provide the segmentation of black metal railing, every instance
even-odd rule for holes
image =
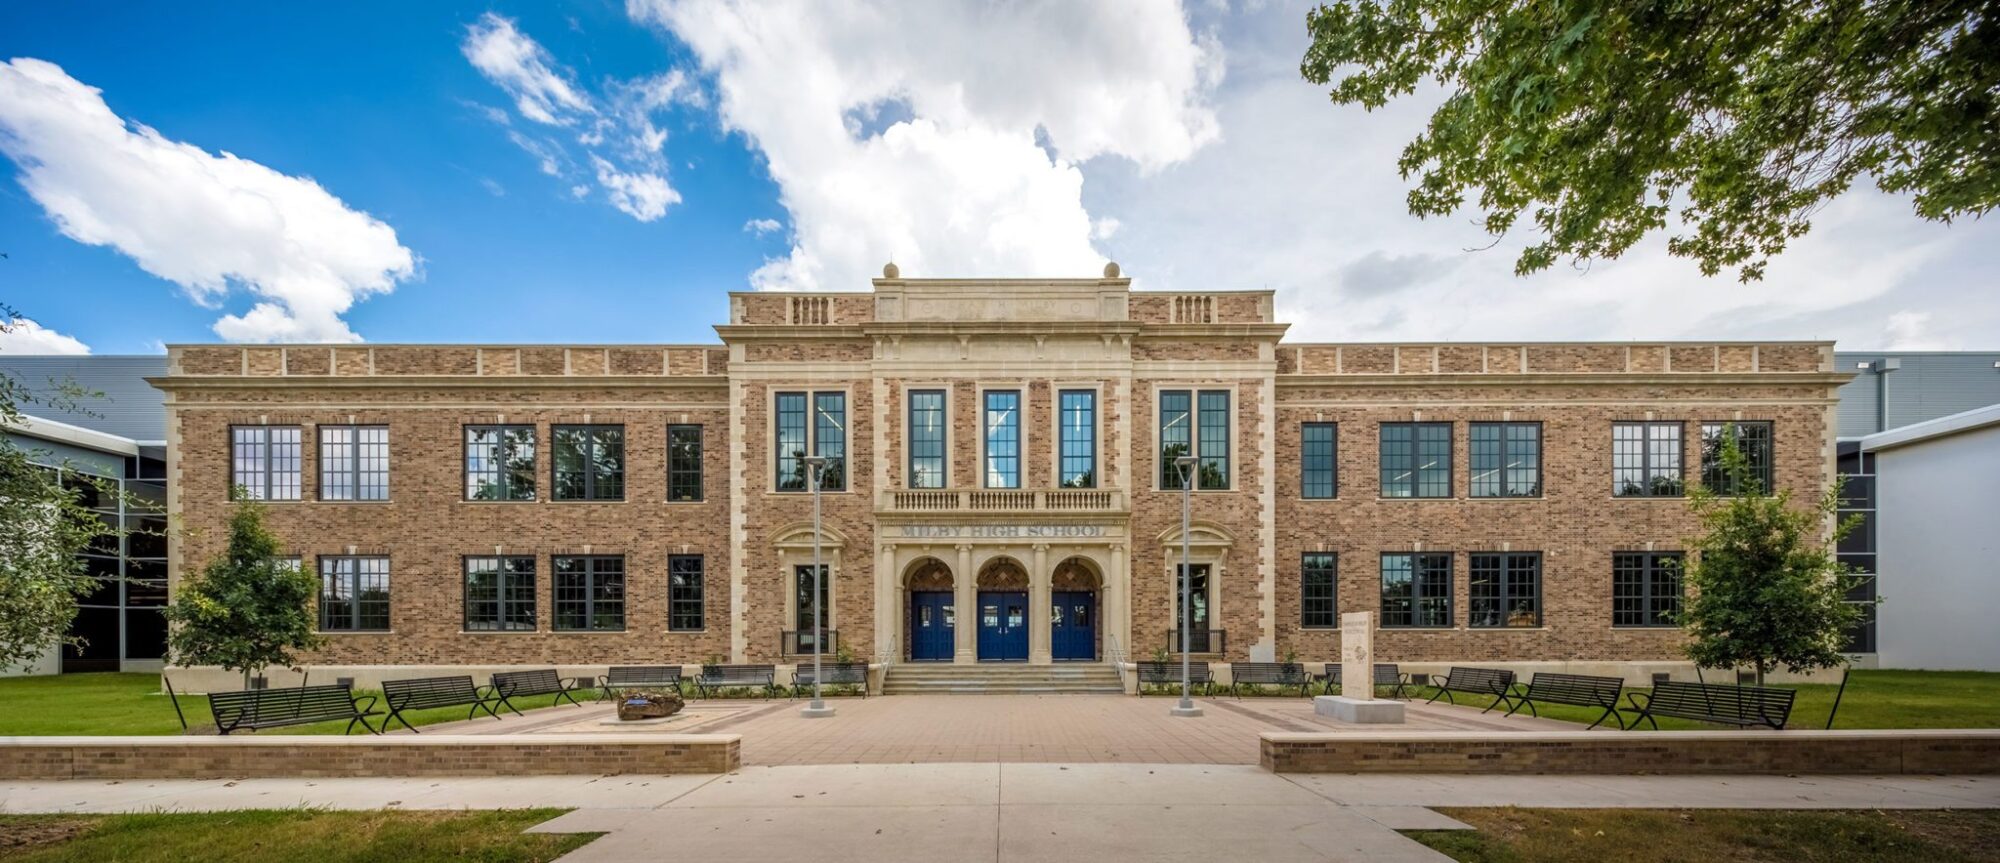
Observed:
[[[1226,630],[1216,629],[1199,629],[1188,631],[1187,651],[1193,653],[1226,654]],[[1169,653],[1179,653],[1182,649],[1181,634],[1179,630],[1169,630],[1166,648]]]
[[[786,656],[811,655],[814,651],[814,633],[811,629],[802,631],[781,631],[781,655]],[[819,651],[829,659],[838,649],[839,642],[837,630],[828,629],[821,631],[825,641]]]

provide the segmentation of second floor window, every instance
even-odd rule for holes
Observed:
[[[301,496],[302,466],[302,432],[299,426],[239,426],[231,428],[232,492],[250,500],[299,500]]]
[[[1684,492],[1682,438],[1683,424],[1675,422],[1622,422],[1613,424],[1614,497],[1678,497]]]
[[[624,496],[625,439],[623,425],[559,425],[553,427],[553,496],[554,500],[585,501],[621,500]]]
[[[1095,411],[1096,393],[1092,391],[1064,391],[1059,394],[1059,449],[1060,468],[1059,485],[1065,488],[1095,488],[1098,484],[1096,469],[1096,438]]]
[[[527,501],[535,499],[535,430],[533,426],[512,425],[508,426],[468,426],[465,430],[465,453],[466,499],[478,501]]]
[[[675,502],[699,501],[703,499],[703,479],[702,474],[703,442],[702,427],[698,425],[669,425],[667,429],[668,443],[668,500]]]
[[[1302,556],[1301,573],[1301,625],[1305,628],[1335,628],[1338,622],[1336,610],[1337,576],[1337,556],[1333,553],[1307,553]]]
[[[535,603],[535,558],[530,556],[489,557],[465,558],[464,623],[466,631],[487,632],[531,632],[536,630]]]
[[[1705,422],[1702,426],[1702,481],[1704,486],[1721,495],[1766,494],[1772,492],[1774,479],[1773,440],[1773,424],[1768,421],[1740,421],[1736,422]],[[1749,486],[1742,485],[1726,471],[1723,462],[1724,442],[1732,436],[1747,463],[1748,475],[1745,479]]]
[[[1537,497],[1541,495],[1541,424],[1532,422],[1476,422],[1470,424],[1470,495],[1475,498],[1496,497]]]
[[[389,499],[389,470],[388,427],[379,425],[331,425],[320,427],[320,501],[380,501]]]
[[[1381,627],[1449,627],[1453,624],[1451,555],[1444,553],[1409,554],[1400,553],[1381,555]]]
[[[668,560],[669,582],[668,609],[670,631],[698,631],[704,628],[704,558],[700,555],[671,555]]]
[[[319,608],[319,629],[324,632],[387,631],[390,627],[390,599],[389,558],[380,556],[331,556],[320,558],[321,586]]]
[[[1450,423],[1433,422],[1383,423],[1380,432],[1380,464],[1381,496],[1387,498],[1447,498],[1452,496],[1452,432]]]
[[[1192,454],[1197,458],[1193,474],[1193,487],[1198,490],[1227,490],[1230,486],[1230,393],[1226,391],[1163,390],[1159,393],[1160,409],[1159,441],[1160,445],[1159,481],[1162,489],[1177,490],[1183,487],[1184,476],[1175,459]]]
[[[1469,626],[1487,628],[1538,627],[1541,622],[1541,555],[1537,553],[1476,553],[1469,556]]]
[[[1613,626],[1670,627],[1676,625],[1675,616],[1679,612],[1683,594],[1681,574],[1683,559],[1682,553],[1621,552],[1613,554]]]
[[[561,556],[553,558],[552,600],[553,604],[553,628],[558,631],[622,631],[625,627],[625,575],[624,558],[617,556]]]
[[[782,392],[777,394],[775,411],[777,453],[775,489],[779,491],[801,492],[810,490],[806,456],[810,453],[826,459],[817,480],[820,490],[839,491],[845,489],[845,392]]]
[[[947,480],[947,463],[946,394],[940,390],[911,391],[909,398],[908,442],[909,452],[909,487],[913,489],[940,489],[945,487]]]
[[[1301,496],[1310,499],[1331,499],[1337,495],[1337,469],[1336,465],[1337,427],[1333,422],[1307,422],[1301,426]]]
[[[983,421],[985,453],[984,486],[990,488],[1017,488],[1021,486],[1020,465],[1020,393],[1016,391],[989,391],[984,394],[984,417]]]

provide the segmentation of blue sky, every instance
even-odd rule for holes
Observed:
[[[1374,114],[1335,107],[1297,75],[1304,7],[1289,3],[1026,3],[993,8],[939,3],[581,3],[130,4],[89,2],[0,5],[0,185],[0,296],[40,328],[0,349],[149,353],[161,343],[245,340],[707,342],[726,315],[726,290],[857,289],[891,256],[912,276],[1090,275],[1115,258],[1143,289],[1275,288],[1296,337],[1309,339],[1838,338],[1844,347],[1991,348],[2000,329],[2000,233],[1988,221],[1947,228],[1916,222],[1904,200],[1861,189],[1838,201],[1758,285],[1706,278],[1653,241],[1619,261],[1512,277],[1513,241],[1491,250],[1468,217],[1418,221],[1406,214],[1393,158],[1437,99],[1428,92]]]

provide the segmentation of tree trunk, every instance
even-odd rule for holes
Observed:
[[[1755,686],[1764,687],[1766,670],[1765,664],[1760,660],[1755,666]]]

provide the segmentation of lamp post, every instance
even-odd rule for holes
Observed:
[[[1204,712],[1192,702],[1190,681],[1191,673],[1189,630],[1191,618],[1191,573],[1189,569],[1191,501],[1193,471],[1196,460],[1191,454],[1175,457],[1174,463],[1180,469],[1183,480],[1183,507],[1181,527],[1180,606],[1180,645],[1182,656],[1181,697],[1178,705],[1170,709],[1170,715],[1182,717],[1199,717]]]
[[[813,628],[813,694],[808,706],[801,710],[801,716],[808,718],[822,718],[834,716],[834,709],[825,705],[821,692],[823,636],[821,597],[825,588],[821,557],[821,506],[820,483],[821,472],[827,460],[824,456],[809,456],[804,459],[807,466],[813,503],[813,557],[810,611]]]

